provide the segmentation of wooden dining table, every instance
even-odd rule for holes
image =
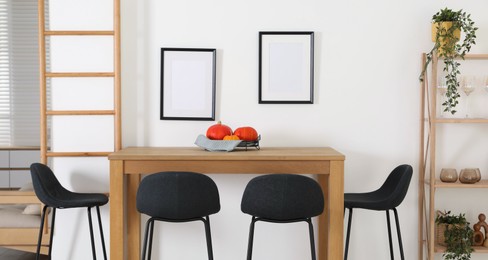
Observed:
[[[165,171],[191,171],[208,174],[272,174],[276,173],[309,174],[315,175],[324,192],[325,211],[318,217],[318,260],[343,260],[344,168],[345,156],[331,147],[263,147],[259,150],[254,148],[238,150],[230,152],[209,152],[196,147],[129,147],[113,153],[108,156],[110,163],[110,260],[139,259],[141,243],[141,218],[136,208],[136,194],[142,175]]]

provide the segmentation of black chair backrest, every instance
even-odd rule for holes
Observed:
[[[33,163],[30,167],[31,176],[35,193],[39,200],[46,205],[53,207],[64,207],[56,198],[62,198],[66,196],[69,192],[61,185],[52,171],[49,167],[43,164],[39,163]]]
[[[411,179],[413,174],[413,170],[411,166],[406,164],[404,164],[396,167],[389,175],[383,184],[376,192],[380,194],[385,200],[385,208],[394,208],[401,204],[405,197],[407,193]]]
[[[153,217],[175,220],[182,220],[206,216],[220,212],[220,202],[218,189],[214,181],[206,175],[192,172],[161,172],[146,176],[141,182],[139,186],[136,198],[136,204],[138,211]]]
[[[322,190],[319,184],[311,178],[305,176],[292,174],[270,174],[256,177],[250,181],[246,187],[242,198],[241,207],[242,212],[255,216],[275,220],[288,220],[308,218],[320,215],[324,209],[324,199]]]

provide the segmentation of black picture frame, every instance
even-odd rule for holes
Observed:
[[[215,120],[216,73],[216,49],[198,48],[161,48],[161,93],[160,116],[160,120],[188,120],[211,121]]]
[[[314,82],[314,32],[310,31],[292,31],[288,32],[268,31],[259,32],[259,104],[313,104]]]

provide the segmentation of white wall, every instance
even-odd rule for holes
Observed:
[[[417,229],[419,129],[419,93],[420,53],[430,50],[430,20],[432,15],[444,6],[469,11],[479,27],[477,44],[471,52],[488,53],[488,18],[485,14],[488,9],[488,2],[482,0],[464,1],[399,1],[381,0],[367,1],[353,0],[347,1],[283,0],[234,2],[218,0],[204,1],[189,0],[179,1],[138,1],[122,0],[122,58],[123,146],[192,146],[197,135],[203,133],[213,122],[159,121],[160,89],[160,47],[217,48],[217,118],[232,127],[253,125],[262,136],[261,146],[332,146],[346,155],[345,174],[345,192],[369,191],[378,187],[392,168],[401,163],[409,163],[415,168],[415,175],[405,201],[399,208],[406,259],[417,259]],[[315,103],[311,105],[258,105],[258,31],[290,31],[294,30],[315,31]],[[245,255],[250,217],[241,213],[239,206],[243,189],[253,175],[211,175],[220,188],[222,211],[211,217],[215,259],[243,259]],[[306,259],[309,255],[306,228],[302,225],[272,225],[258,224],[255,243],[255,259]],[[387,236],[384,213],[358,210],[354,216],[355,226],[351,235],[350,259],[389,259]],[[185,224],[162,224],[165,231],[156,241],[156,254],[164,259],[206,259],[203,229],[199,223]],[[462,135],[459,128],[442,130],[441,136],[464,140],[453,147],[440,147],[446,154],[445,166],[460,168],[477,165],[486,179],[487,163],[476,159],[486,158],[486,126],[470,129],[470,136]],[[97,162],[98,168],[88,166],[83,162],[57,162],[58,171],[67,171],[65,182],[82,190],[108,190],[108,168],[106,162]],[[56,234],[55,259],[89,259],[88,238],[84,233],[74,236],[58,230]],[[480,191],[453,190],[444,192],[474,223],[479,212],[488,212],[488,208],[475,200],[486,195]],[[84,219],[84,211],[59,217],[63,225],[70,225],[73,219]],[[458,160],[469,147],[467,141],[475,141],[479,144],[469,153],[468,160]],[[96,186],[78,181],[85,178],[96,179]],[[439,204],[447,208],[456,208],[447,200],[440,200]],[[64,25],[70,15],[65,15],[57,21]],[[104,208],[105,227],[108,231],[107,208]],[[76,5],[70,0],[59,11]],[[469,194],[470,207],[466,206],[464,194]],[[111,24],[102,20],[97,25],[105,27]],[[93,50],[95,55],[104,55],[106,51]],[[488,98],[486,93],[478,91],[477,96]],[[487,255],[477,255],[472,259],[481,259]],[[62,130],[69,123],[59,123]]]

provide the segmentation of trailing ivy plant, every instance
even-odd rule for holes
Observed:
[[[447,246],[446,250],[443,255],[445,260],[469,260],[471,257],[471,253],[474,251],[472,247],[473,231],[470,227],[464,215],[466,214],[452,215],[450,211],[446,211],[448,212],[440,213],[436,218],[436,224],[448,224],[444,233],[445,241]]]
[[[473,230],[467,225],[453,225],[446,228],[445,234],[445,241],[447,245],[446,251],[444,252],[443,256],[445,260],[469,260],[471,257],[471,253],[475,250],[472,248]]]
[[[435,37],[435,42],[433,47],[430,52],[426,54],[426,61],[419,77],[420,81],[424,81],[427,68],[433,58],[436,52],[439,59],[444,60],[444,66],[443,70],[446,74],[445,78],[447,87],[446,95],[447,99],[442,105],[445,107],[444,112],[456,113],[455,107],[458,103],[458,99],[460,96],[458,89],[460,85],[458,79],[460,72],[459,68],[460,63],[455,60],[458,58],[464,59],[465,54],[471,50],[471,46],[475,45],[476,33],[477,28],[471,18],[471,15],[461,10],[456,11],[446,8],[436,13],[432,18],[432,23],[448,22],[452,22],[452,26],[448,28],[439,25]],[[459,39],[455,33],[458,29],[465,32],[465,37],[462,43],[458,43]]]

